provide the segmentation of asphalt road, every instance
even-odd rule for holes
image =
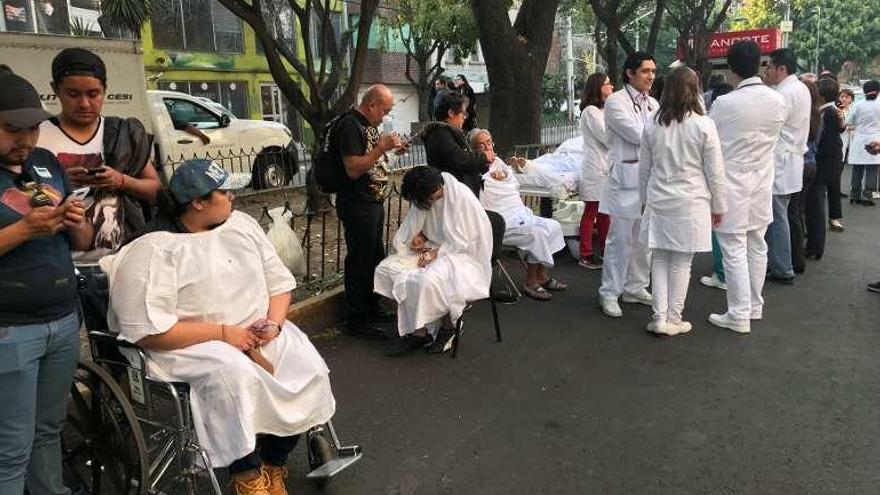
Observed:
[[[699,286],[698,278],[710,270],[711,256],[697,256],[684,317],[695,324],[691,334],[672,338],[654,338],[643,329],[651,314],[648,307],[624,305],[624,318],[612,319],[602,316],[595,301],[601,274],[580,269],[568,255],[559,256],[555,273],[571,287],[548,304],[529,300],[499,308],[505,342],[494,343],[488,304],[481,303],[467,317],[459,359],[417,353],[397,359],[385,358],[381,345],[331,333],[317,342],[330,367],[338,408],[335,422],[344,440],[362,444],[366,458],[321,488],[306,482],[303,448],[297,450],[291,466],[290,490],[298,494],[533,494],[537,493],[730,494],[880,494],[880,470],[877,466],[880,425],[876,411],[880,365],[880,295],[867,292],[864,284],[880,278],[880,208],[844,207],[846,233],[829,233],[825,259],[811,263],[794,287],[766,286],[764,320],[753,324],[751,335],[738,335],[705,324],[708,313],[725,309],[723,292]]]

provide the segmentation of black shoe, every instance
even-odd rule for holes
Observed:
[[[427,352],[432,354],[437,353],[442,353],[451,350],[453,345],[455,336],[454,329],[450,328],[441,328],[438,333],[432,344],[428,347]]]
[[[879,293],[880,293],[880,281],[877,282],[869,284],[867,284],[866,289],[872,292]]]
[[[386,326],[376,322],[368,322],[350,326],[346,325],[343,329],[344,332],[352,336],[369,340],[387,340],[391,332]]]
[[[490,295],[491,299],[498,303],[505,304],[511,304],[516,303],[518,299],[517,296],[508,290],[498,290],[491,294]]]
[[[854,198],[850,198],[849,201],[850,204],[861,204],[861,199]]]
[[[385,355],[391,357],[397,357],[425,346],[431,343],[432,340],[430,335],[418,336],[414,334],[408,334],[403,337],[394,338],[385,348]]]
[[[397,321],[397,311],[391,311],[380,309],[375,311],[373,315],[374,320],[381,323],[388,323]]]
[[[769,281],[784,285],[794,285],[795,277],[784,277],[775,275],[771,273],[767,275],[766,279]]]
[[[877,205],[876,204],[873,200],[869,199],[864,199],[863,201],[862,199],[860,204],[864,206],[868,206],[872,207]]]

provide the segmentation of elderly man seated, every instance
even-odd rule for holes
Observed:
[[[568,286],[547,273],[547,268],[554,266],[553,254],[565,247],[561,225],[556,221],[535,215],[532,210],[524,205],[519,192],[519,185],[512,168],[497,157],[483,177],[485,186],[479,200],[484,208],[502,215],[507,225],[502,244],[519,248],[526,252],[527,276],[523,292],[528,296],[539,301],[548,301],[552,299],[551,291],[564,291]],[[490,133],[484,129],[473,129],[468,136],[472,148],[479,151],[493,149],[494,144]]]
[[[386,351],[388,356],[396,356],[430,344],[429,352],[439,353],[451,349],[454,335],[454,325],[463,312],[467,302],[488,297],[491,275],[492,233],[487,215],[470,189],[449,174],[430,167],[421,166],[411,170],[403,177],[401,193],[411,206],[394,239],[395,253],[381,262],[375,271],[374,286],[377,293],[396,301],[398,305],[398,329],[401,337],[392,341]]]

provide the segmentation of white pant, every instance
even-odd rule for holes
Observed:
[[[652,306],[655,320],[661,322],[671,322],[678,323],[682,321],[681,317],[689,285],[692,261],[694,254],[690,252],[682,252],[659,249],[652,250],[651,283],[653,299]]]
[[[635,293],[649,286],[650,268],[650,251],[642,244],[638,240],[641,218],[632,219],[612,216],[610,229],[607,237],[603,262],[602,279],[602,284],[599,290],[600,297],[608,299],[615,299],[623,293]]]
[[[765,238],[766,227],[744,233],[724,233],[716,232],[719,245],[722,251],[725,276],[727,287],[726,293],[728,306],[727,311],[732,318],[738,320],[748,320],[753,316],[761,316],[764,302],[761,295],[765,279],[768,260],[768,250]]]

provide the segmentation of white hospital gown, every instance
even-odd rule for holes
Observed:
[[[146,336],[164,333],[181,321],[194,321],[245,327],[267,315],[269,297],[293,290],[296,285],[294,278],[283,265],[257,222],[246,214],[234,212],[224,224],[210,231],[191,234],[160,232],[148,234],[100,262],[110,281],[110,329],[118,331],[122,341],[137,342]],[[226,466],[254,451],[258,432],[287,436],[301,433],[330,419],[335,411],[335,401],[331,393],[328,368],[308,338],[292,323],[286,321],[278,337],[261,348],[266,358],[274,364],[275,374],[271,375],[229,344],[214,340],[171,351],[147,351],[150,359],[149,375],[157,379],[187,382],[191,388],[191,406],[199,442],[208,452],[214,467]]]
[[[427,212],[411,206],[395,237],[394,244],[396,254],[390,255],[379,264],[374,275],[374,292],[396,301],[398,305],[398,329],[401,336],[411,333],[420,328],[436,331],[439,319],[448,314],[454,323],[460,317],[467,302],[488,297],[491,274],[492,233],[487,215],[472,191],[447,173],[442,173],[445,184],[443,198],[433,204]],[[417,267],[418,255],[409,249],[410,242],[418,232],[422,232],[432,243],[439,246],[438,257],[425,268]]]
[[[502,243],[507,246],[514,246],[527,252],[527,261],[550,267],[554,265],[553,254],[566,247],[561,226],[556,220],[536,216],[533,211],[524,205],[519,190],[519,184],[512,169],[498,157],[484,176],[484,188],[479,199],[485,209],[499,213],[504,218],[506,227]],[[491,174],[494,170],[506,173],[506,177],[502,180],[493,179]]]

